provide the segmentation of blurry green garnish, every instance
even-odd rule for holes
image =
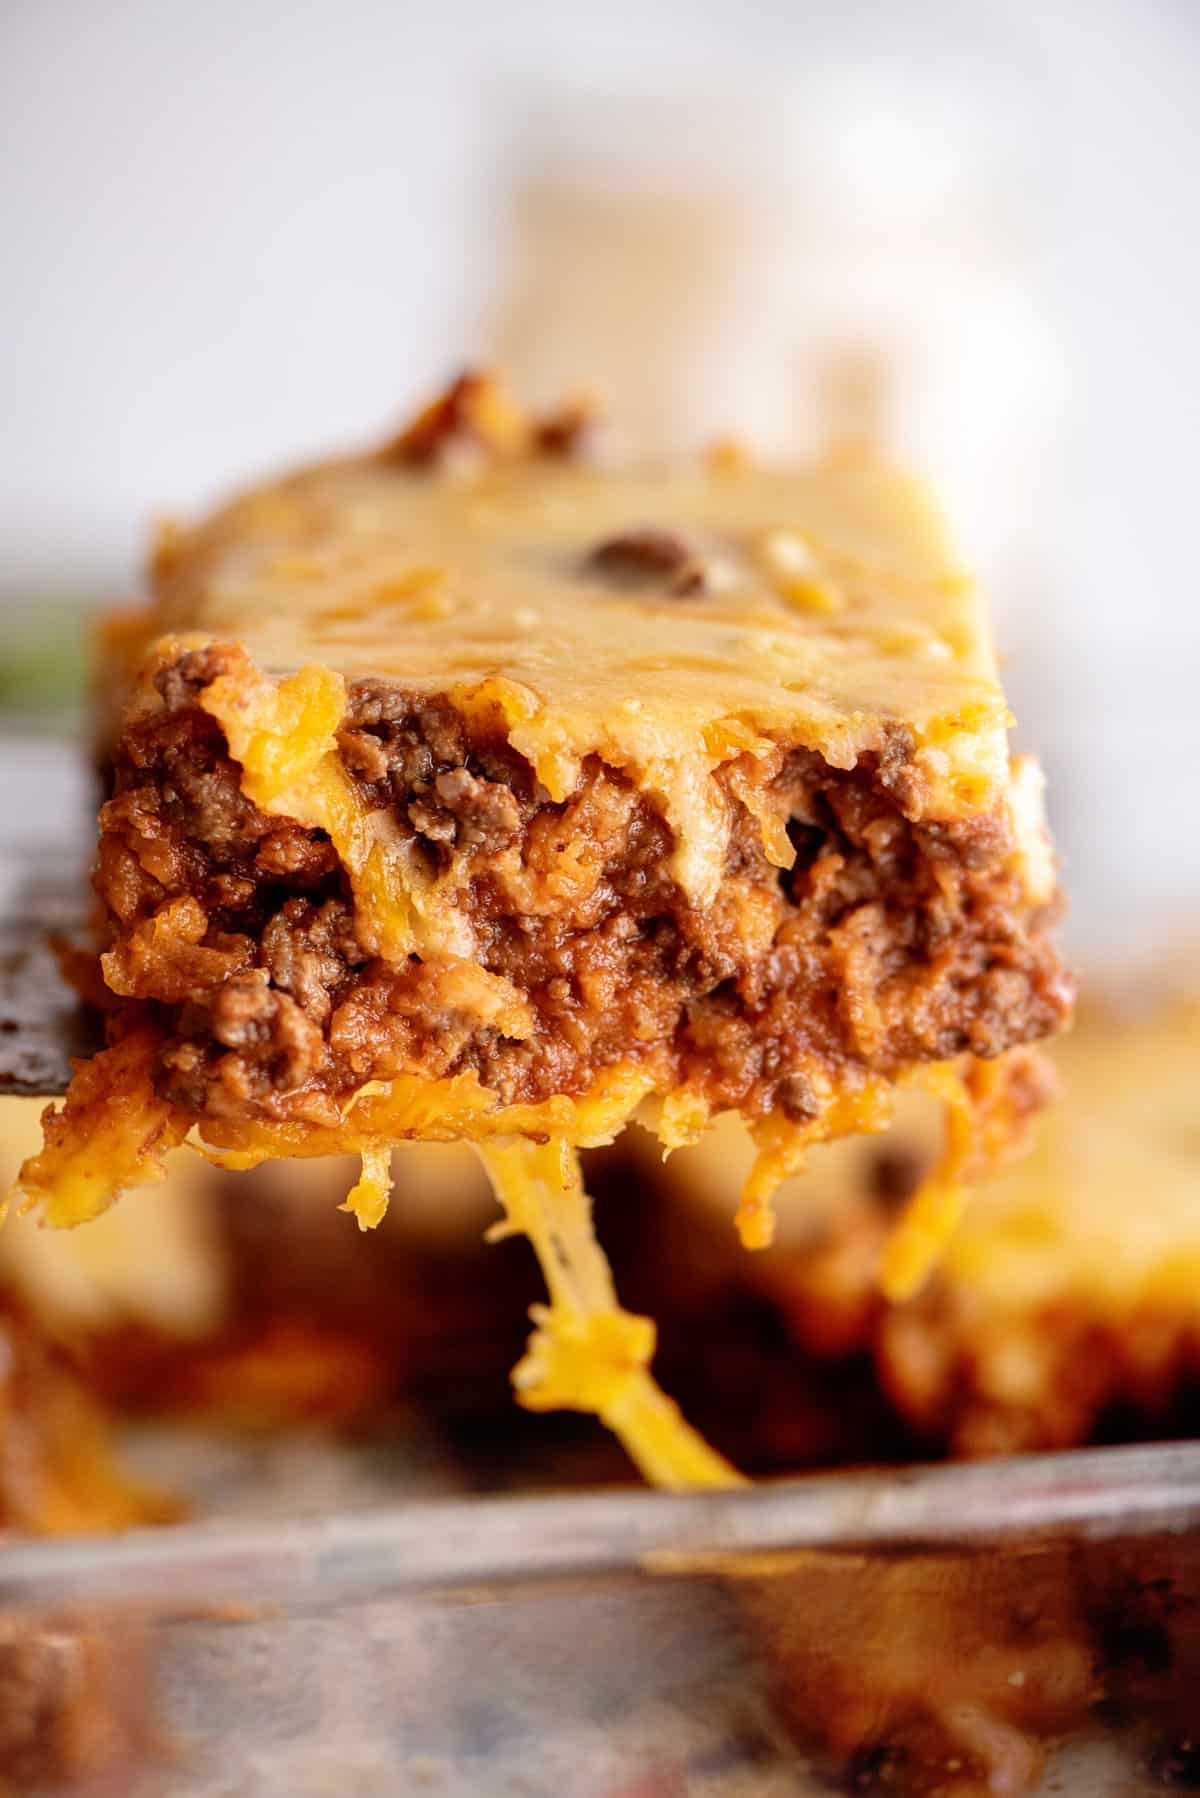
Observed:
[[[49,619],[20,618],[15,629],[6,630],[0,650],[0,712],[18,716],[25,723],[36,713],[59,713],[78,709],[82,703],[86,676],[86,621],[77,611],[53,609]]]

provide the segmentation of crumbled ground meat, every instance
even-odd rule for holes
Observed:
[[[414,829],[429,841],[453,845],[459,851],[483,850],[492,853],[507,847],[517,839],[521,828],[521,810],[510,788],[498,781],[479,779],[464,766],[440,772],[416,801],[406,809]]]
[[[672,836],[660,813],[626,778],[594,759],[568,801],[552,803],[495,718],[467,721],[445,698],[413,695],[380,680],[355,684],[338,745],[369,806],[389,809],[435,867],[456,866],[483,968],[508,980],[531,1005],[537,1028],[520,1042],[502,1034],[481,990],[415,958],[398,967],[369,957],[355,937],[348,885],[325,834],[259,812],[242,794],[219,727],[195,703],[196,692],[222,669],[221,650],[186,654],[159,678],[164,708],[129,725],[118,752],[113,797],[104,808],[97,883],[111,920],[122,991],[157,1008],[166,1032],[163,1090],[191,1108],[307,1117],[364,1081],[414,1068],[432,1076],[472,1069],[509,1102],[586,1091],[605,1067],[647,1051],[671,1053],[679,1076],[701,1081],[715,1102],[760,1112],[777,1100],[800,1118],[812,1110],[803,1067],[811,1056],[888,1074],[910,1060],[997,1052],[1055,1030],[1070,1001],[1042,911],[1032,914],[1003,862],[1001,828],[989,818],[962,825],[914,826],[901,815],[908,751],[901,732],[883,755],[846,773],[799,749],[782,760],[774,796],[789,816],[797,864],[782,875],[767,859],[734,770],[727,789],[734,828],[719,898],[703,911],[689,905],[669,872]]]

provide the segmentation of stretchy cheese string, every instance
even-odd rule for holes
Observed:
[[[944,1108],[945,1140],[940,1158],[907,1204],[885,1248],[879,1283],[884,1297],[891,1303],[901,1303],[915,1295],[929,1278],[961,1220],[972,1186],[1024,1139],[1015,1091],[1023,1078],[1044,1078],[1036,1052],[1018,1048],[991,1061],[933,1065],[919,1070],[913,1079],[940,1100]]]
[[[946,1068],[928,1072],[922,1082],[937,1094],[944,1106],[945,1144],[938,1161],[910,1199],[886,1244],[880,1275],[880,1289],[889,1303],[898,1304],[914,1296],[928,1279],[962,1217],[968,1198],[967,1169],[976,1149],[977,1123],[975,1105],[960,1075]]]
[[[529,1350],[512,1376],[520,1402],[532,1409],[570,1408],[594,1413],[622,1440],[633,1461],[652,1484],[677,1489],[743,1484],[741,1476],[694,1432],[648,1372],[657,1339],[652,1320],[626,1312],[618,1302],[609,1265],[595,1237],[590,1200],[583,1186],[576,1150],[565,1135],[550,1133],[542,1144],[509,1133],[476,1145],[506,1216],[489,1233],[490,1241],[518,1233],[529,1237],[546,1278],[550,1304],[534,1308]],[[428,1127],[432,1096],[427,1085],[397,1081],[366,1090],[347,1118],[349,1142],[361,1154],[361,1176],[343,1203],[364,1230],[377,1226],[386,1211],[391,1183],[391,1143],[420,1117]],[[590,1101],[510,1109],[500,1114],[511,1130],[522,1121],[542,1132],[557,1110],[578,1140],[609,1141],[627,1120],[646,1090],[647,1075],[618,1069]],[[489,1119],[469,1081],[455,1116],[455,1136],[487,1135]],[[371,1138],[353,1142],[354,1119],[371,1126]],[[262,1157],[262,1149],[216,1159],[250,1162]]]
[[[810,1146],[849,1134],[874,1133],[886,1129],[893,1116],[892,1092],[885,1081],[867,1077],[858,1086],[839,1089],[824,1075],[816,1071],[811,1081],[819,1113],[810,1122],[798,1124],[777,1109],[751,1127],[758,1154],[741,1192],[735,1223],[742,1246],[750,1251],[768,1248],[774,1240],[775,1229],[774,1198],[784,1181],[802,1172]]]
[[[1032,1051],[1015,1050],[988,1062],[961,1061],[921,1066],[909,1071],[907,1081],[928,1091],[942,1103],[945,1121],[945,1143],[940,1157],[908,1203],[886,1246],[880,1277],[881,1292],[890,1303],[901,1303],[915,1295],[930,1275],[963,1216],[971,1185],[1002,1157],[1019,1135],[1011,1084],[1032,1061]],[[777,1111],[752,1127],[758,1154],[742,1192],[736,1224],[744,1248],[755,1250],[770,1246],[774,1233],[773,1197],[784,1180],[802,1172],[810,1145],[849,1134],[883,1132],[893,1119],[893,1093],[885,1081],[867,1079],[857,1088],[840,1091],[830,1087],[817,1118],[799,1126]]]
[[[607,1259],[595,1238],[590,1200],[584,1189],[576,1151],[562,1138],[542,1144],[517,1139],[477,1147],[506,1217],[489,1232],[490,1241],[520,1233],[529,1237],[546,1279],[550,1302],[530,1311],[535,1328],[512,1380],[521,1404],[536,1410],[570,1408],[593,1413],[619,1437],[635,1464],[651,1484],[672,1489],[733,1486],[744,1483],[742,1475],[704,1443],[648,1372],[657,1339],[653,1321],[620,1308]]]

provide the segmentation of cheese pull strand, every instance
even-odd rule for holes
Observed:
[[[925,1082],[943,1102],[945,1138],[940,1157],[908,1202],[885,1248],[879,1286],[888,1304],[899,1305],[916,1296],[933,1272],[960,1222],[968,1200],[969,1179],[968,1170],[975,1151],[978,1125],[971,1096],[957,1073],[948,1073],[943,1080]]]
[[[490,1241],[521,1233],[530,1239],[546,1280],[550,1303],[531,1308],[534,1331],[512,1379],[520,1403],[533,1410],[567,1408],[593,1413],[618,1436],[634,1463],[652,1485],[676,1490],[744,1485],[746,1480],[695,1432],[649,1372],[657,1338],[653,1320],[627,1312],[619,1304],[610,1267],[594,1233],[591,1202],[584,1188],[576,1152],[564,1138],[552,1138],[543,1145],[516,1138],[477,1146],[505,1216],[489,1233]]]
[[[971,1060],[933,1065],[917,1071],[913,1079],[942,1102],[945,1132],[942,1153],[904,1209],[886,1247],[880,1277],[880,1289],[889,1304],[900,1305],[915,1296],[929,1279],[960,1223],[972,1186],[1025,1144],[1030,1117],[1053,1088],[1052,1076],[1035,1049],[1017,1048],[986,1062]]]

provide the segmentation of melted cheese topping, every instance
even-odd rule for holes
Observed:
[[[954,818],[989,809],[1007,793],[1006,714],[980,598],[957,564],[924,490],[884,466],[841,463],[789,471],[714,464],[605,473],[540,458],[503,458],[463,479],[413,469],[381,456],[325,464],[248,494],[176,540],[160,565],[153,619],[160,634],[194,645],[217,641],[245,646],[254,692],[217,684],[204,703],[249,747],[252,782],[282,799],[303,792],[303,816],[330,818],[356,851],[349,862],[365,889],[396,873],[403,851],[360,815],[321,757],[329,747],[336,693],[329,676],[386,678],[419,693],[446,693],[463,711],[500,704],[509,739],[555,800],[576,787],[583,757],[597,755],[652,795],[675,832],[675,874],[694,903],[711,902],[719,883],[729,824],[713,771],[745,752],[765,758],[780,746],[808,746],[844,769],[903,727],[915,742],[911,814]],[[615,581],[588,559],[605,542],[647,529],[677,537],[706,574],[698,591],[675,592],[659,577]],[[469,954],[463,940],[451,941],[453,906],[432,905],[440,938],[426,947]],[[419,918],[390,919],[398,945],[422,936]],[[791,858],[774,820],[765,820],[767,850]],[[419,912],[420,880],[403,868],[405,891]]]

